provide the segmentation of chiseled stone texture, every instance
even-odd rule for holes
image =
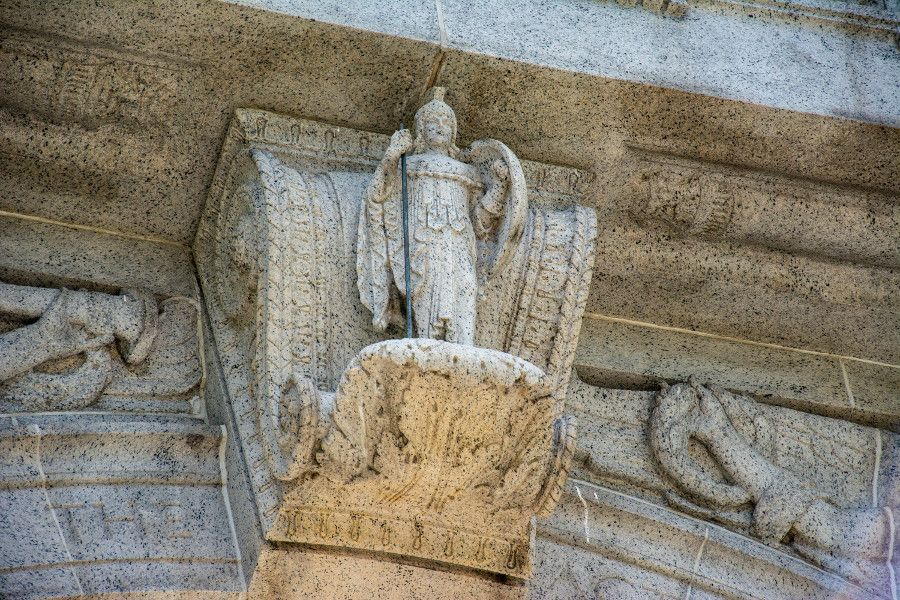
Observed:
[[[490,600],[523,600],[528,597],[528,587],[521,583],[505,583],[480,574],[385,561],[360,555],[350,555],[333,552],[295,549],[272,549],[263,553],[247,594],[248,600],[268,600],[272,598],[295,600],[318,598],[333,600],[376,598],[390,600],[417,600],[421,598],[440,600],[455,600],[459,598],[476,598]]]
[[[605,228],[597,246],[599,259],[588,309],[596,313],[898,364],[896,277],[884,267],[897,257],[890,233],[896,218],[898,128],[873,123],[895,123],[897,57],[889,15],[841,25],[853,13],[876,7],[785,7],[713,0],[693,3],[682,21],[602,0],[505,1],[470,7],[458,2],[415,1],[395,10],[365,2],[168,2],[7,2],[0,6],[3,56],[0,135],[0,209],[189,244],[193,237],[228,120],[238,107],[255,107],[379,133],[393,132],[402,119],[409,123],[428,84],[444,85],[458,116],[463,141],[489,137],[502,140],[521,157],[577,167],[595,174],[586,202],[598,209]],[[719,237],[712,236],[725,221],[703,217],[673,237],[668,227],[637,213],[633,175],[646,156],[704,175],[700,184],[724,178],[735,193],[735,218]],[[673,195],[688,197],[693,187],[675,182]],[[759,229],[761,207],[773,213]],[[872,221],[884,232],[867,235]]]
[[[892,7],[816,0],[499,0],[495,2],[244,0],[237,1],[5,0],[0,12],[0,281],[0,320],[0,492],[0,596],[162,598],[604,598],[892,600],[898,595],[900,489],[900,279],[898,273],[900,102],[896,13]],[[360,200],[380,162],[400,121],[409,125],[429,86],[443,86],[458,118],[459,146],[487,138],[502,140],[515,161],[477,166],[511,187],[521,174],[532,202],[510,275],[485,288],[472,316],[457,307],[452,321],[477,328],[459,362],[486,361],[465,375],[388,342],[363,355],[374,374],[342,373],[361,349],[384,338],[358,294],[355,266]],[[522,562],[504,569],[454,557],[453,535],[427,540],[414,518],[402,548],[377,518],[361,543],[341,544],[333,522],[307,506],[369,505],[315,480],[320,459],[362,488],[352,443],[341,445],[358,415],[375,406],[371,436],[361,436],[367,476],[388,479],[422,457],[443,459],[459,447],[491,448],[497,412],[523,420],[522,461],[491,481],[493,492],[527,487],[515,519],[488,518],[495,496],[477,516],[431,506],[415,515],[445,524],[528,541],[535,558],[529,584],[461,567],[529,576]],[[402,409],[411,398],[454,410],[468,399],[483,409],[495,392],[460,380],[504,364],[500,350],[517,356],[521,380],[498,391],[504,400],[468,417],[467,430],[429,445],[421,413]],[[434,487],[490,471],[475,451],[457,453]],[[371,501],[381,511],[416,512],[401,501],[413,486]],[[535,525],[526,523],[547,489],[558,509]],[[386,380],[398,372],[420,386],[408,399]],[[417,350],[438,355],[444,342],[416,342]],[[572,422],[563,413],[576,413],[580,438],[575,451]],[[463,487],[460,505],[485,490]],[[323,550],[318,544],[355,546],[353,551]],[[453,403],[428,395],[443,386]],[[574,454],[574,477],[562,484]]]
[[[318,476],[286,491],[278,520],[266,536],[270,540],[333,545],[435,560],[526,579],[531,571],[531,517],[553,512],[574,448],[565,438],[554,440],[554,426],[566,428],[544,373],[532,364],[505,353],[435,340],[388,340],[365,348],[346,368],[335,396],[332,421],[316,458]],[[302,467],[312,469],[305,459]]]
[[[575,204],[590,176],[577,170],[518,160],[505,145],[489,139],[459,150],[453,143],[456,130],[449,105],[433,99],[420,111],[412,137],[397,132],[391,137],[251,109],[238,110],[229,131],[194,247],[222,373],[255,500],[253,507],[265,540],[342,547],[405,556],[525,578],[531,573],[531,515],[552,512],[574,450],[573,425],[561,412],[590,279],[596,224],[593,211]],[[396,175],[399,143],[411,144],[433,163],[415,172],[411,215],[416,225],[414,284],[427,290],[411,295],[420,340],[396,340],[403,317],[397,309],[403,274],[396,266],[402,256],[396,228],[399,187]],[[431,204],[448,212],[431,213],[415,185],[445,194]],[[484,208],[470,220],[470,201]],[[260,549],[252,542],[243,544],[254,556]],[[460,169],[468,182],[458,187]],[[444,280],[458,277],[455,288]]]
[[[243,587],[227,506],[221,488],[220,458],[221,430],[181,418],[165,417],[139,419],[107,416],[102,420],[64,415],[2,416],[0,484],[0,590],[9,598],[35,598],[85,595],[127,591],[204,590],[240,591]]]

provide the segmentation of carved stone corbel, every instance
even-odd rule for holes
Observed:
[[[385,341],[363,349],[345,371],[336,394],[329,428],[316,458],[317,470],[285,496],[277,524],[268,536],[274,540],[333,545],[433,559],[521,577],[530,575],[530,525],[532,516],[552,510],[572,457],[572,423],[561,419],[544,373],[532,364],[506,353],[427,339]]]
[[[373,327],[373,312],[359,300],[357,252],[363,201],[386,152],[388,137],[248,110],[239,112],[229,132],[195,244],[199,272],[255,496],[264,535],[268,540],[344,547],[416,557],[524,578],[531,574],[532,518],[554,510],[574,452],[575,421],[561,414],[591,274],[596,221],[593,211],[576,204],[591,176],[574,170],[520,161],[506,148],[506,171],[493,162],[487,168],[451,162],[452,149],[441,168],[460,168],[468,179],[487,173],[503,179],[513,164],[520,200],[516,234],[509,237],[501,266],[478,285],[474,345],[426,339],[395,340],[399,330]],[[482,199],[490,210],[511,187],[499,184]],[[471,185],[473,194],[491,186]]]

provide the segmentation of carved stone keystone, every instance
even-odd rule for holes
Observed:
[[[456,125],[451,108],[436,95],[417,115],[415,137],[398,131],[393,138],[256,111],[239,110],[225,143],[195,245],[201,281],[265,537],[274,541],[345,547],[415,557],[524,578],[531,576],[532,517],[553,511],[574,450],[574,421],[561,414],[591,274],[596,226],[594,212],[576,204],[591,176],[576,170],[521,161],[502,143],[485,139],[464,150],[455,147]],[[421,339],[391,340],[400,335],[403,257],[397,246],[398,156],[410,151],[414,314]]]

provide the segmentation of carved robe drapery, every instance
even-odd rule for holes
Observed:
[[[372,312],[374,325],[383,331],[389,323],[401,324],[400,298],[409,292],[417,336],[476,345],[476,301],[479,289],[507,266],[525,229],[528,210],[527,188],[521,163],[509,148],[497,140],[478,140],[467,150],[457,148],[455,112],[442,100],[443,90],[435,89],[436,97],[416,111],[415,142],[407,129],[395,132],[364,196],[358,239],[358,284],[362,303]],[[406,291],[401,202],[400,156],[408,153],[409,228],[411,290]]]
[[[409,166],[410,186],[411,238],[415,240],[416,251],[411,257],[414,312],[432,315],[420,337],[431,337],[439,330],[446,329],[447,340],[474,340],[474,319],[477,278],[475,270],[475,233],[468,216],[471,198],[480,186],[473,168],[450,157],[419,155],[411,157]],[[473,318],[454,321],[455,314],[470,314]],[[395,283],[398,274],[395,270]]]
[[[427,154],[411,156],[408,164],[410,221],[412,302],[415,315],[431,315],[419,324],[418,334],[423,337],[432,337],[440,333],[445,334],[448,340],[474,344],[474,333],[477,278],[476,271],[476,239],[469,213],[476,192],[482,188],[477,171],[474,167],[447,156]],[[367,266],[373,263],[371,244],[385,245],[387,250],[381,263],[370,269],[361,269],[360,288],[376,286],[382,289],[372,295],[364,294],[364,298],[371,298],[371,309],[376,318],[385,324],[390,318],[399,321],[398,293],[405,289],[402,241],[400,230],[397,189],[392,189],[391,197],[380,206],[366,206],[368,218],[360,220],[361,262]],[[388,292],[392,278],[394,287]]]

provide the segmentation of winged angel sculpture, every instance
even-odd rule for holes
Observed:
[[[464,151],[456,146],[457,124],[453,109],[443,101],[443,89],[436,88],[433,99],[422,106],[415,115],[415,138],[405,129],[395,132],[367,190],[358,236],[358,283],[363,304],[373,313],[373,325],[382,330],[402,320],[400,297],[406,294],[399,195],[400,191],[399,165],[402,154],[411,152],[408,161],[410,216],[411,291],[414,321],[419,336],[470,345],[475,345],[476,301],[478,288],[504,268],[511,258],[527,220],[527,189],[521,164],[509,148],[497,140],[478,140]]]
[[[587,174],[562,167],[527,163],[535,194],[573,201],[562,209],[531,205],[522,164],[508,147],[495,140],[478,140],[465,149],[458,148],[456,116],[438,87],[415,115],[414,129],[385,136],[254,111],[239,116],[224,153],[213,196],[198,232],[198,263],[208,295],[217,343],[236,350],[222,353],[247,450],[260,466],[257,502],[267,539],[341,546],[427,558],[520,577],[529,575],[532,516],[553,511],[574,451],[575,422],[561,413],[591,273],[596,220],[593,210],[576,204]],[[385,339],[384,330],[406,320],[401,300],[406,296],[400,162],[407,155],[412,316],[420,339]]]

